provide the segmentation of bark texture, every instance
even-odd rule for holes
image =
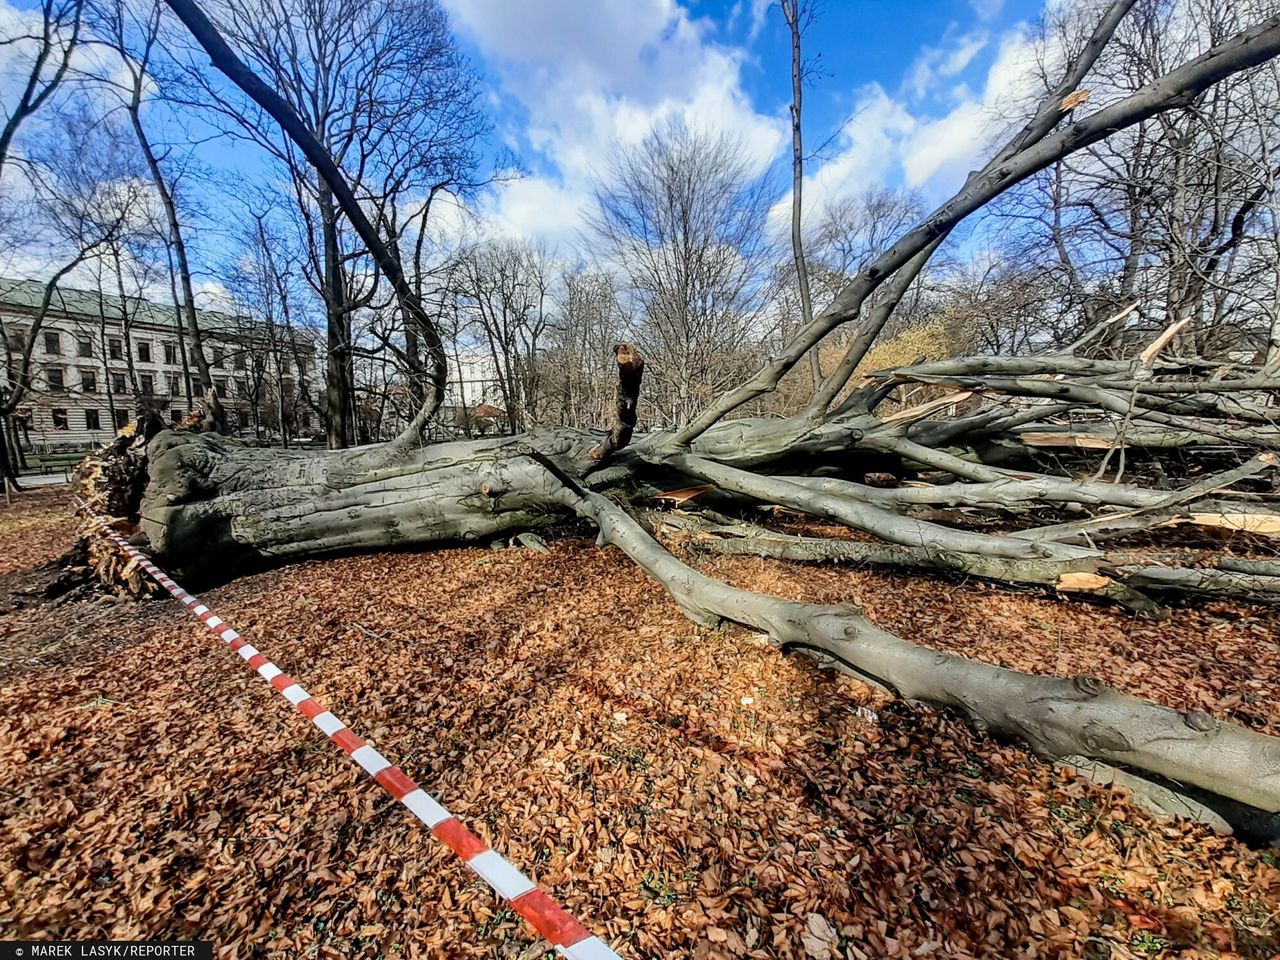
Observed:
[[[618,414],[608,431],[544,430],[507,438],[422,446],[421,430],[442,396],[444,363],[434,364],[424,406],[398,439],[380,446],[324,453],[261,450],[212,436],[162,432],[148,448],[149,478],[139,512],[142,529],[174,569],[194,571],[335,552],[488,538],[572,514],[588,522],[662,584],[692,619],[704,624],[737,623],[912,699],[960,711],[982,729],[1021,738],[1046,757],[1089,761],[1188,791],[1260,837],[1280,837],[1280,739],[1128,697],[1091,678],[1035,677],[919,646],[878,629],[852,607],[805,604],[745,591],[712,579],[669,553],[620,501],[681,487],[716,509],[745,516],[765,505],[841,524],[878,542],[802,540],[754,530],[736,542],[779,556],[905,564],[1120,602],[1147,610],[1166,592],[1271,600],[1279,577],[1270,568],[1181,566],[1112,549],[1126,537],[1193,528],[1259,538],[1280,536],[1274,455],[1280,436],[1267,400],[1278,385],[1274,369],[1175,356],[1169,329],[1131,359],[1091,357],[1092,332],[1062,352],[1032,357],[961,357],[854,376],[902,297],[953,228],[1006,190],[1114,132],[1192,103],[1217,82],[1280,55],[1280,15],[1258,23],[1092,113],[1077,118],[1082,84],[1135,0],[1114,0],[1101,14],[1090,37],[1025,123],[955,194],[856,274],[824,311],[803,318],[799,332],[770,355],[757,374],[717,398],[675,431],[633,438],[643,362],[630,348],[618,348]],[[437,333],[333,161],[280,97],[247,69],[192,0],[167,0],[226,75],[272,115],[313,164],[395,291],[435,361],[443,358]],[[799,415],[782,419],[725,419],[765,393],[807,356],[815,373],[815,393]],[[836,369],[818,381],[817,349],[833,330],[857,322]],[[881,417],[878,411],[906,385],[929,399]],[[717,538],[740,522],[706,513]],[[889,470],[896,485],[882,490],[870,477]],[[1118,329],[1127,310],[1098,326]]]

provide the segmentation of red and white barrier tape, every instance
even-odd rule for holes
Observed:
[[[78,497],[77,503],[129,557],[138,562],[142,569],[255,670],[393,797],[401,803],[536,930],[561,956],[576,960],[621,960],[618,955],[577,921],[502,856],[490,848],[407,775],[359,737],[300,686],[211,611],[119,535]]]

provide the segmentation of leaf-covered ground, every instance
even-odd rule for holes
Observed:
[[[884,702],[863,685],[778,652],[743,631],[697,629],[622,555],[575,540],[553,542],[551,554],[473,549],[342,558],[251,575],[203,594],[213,608],[629,958],[736,957],[1273,957],[1280,947],[1277,859],[1191,825],[1153,820],[1119,794],[1091,786],[944,715]],[[12,937],[176,937],[214,940],[222,957],[544,958],[546,950],[487,890],[268,687],[169,600],[127,604],[81,599],[23,606],[0,617],[0,935]],[[1132,692],[1180,706],[1194,705],[1276,733],[1276,616],[1247,608],[1205,606],[1157,623],[1029,594],[875,573],[722,558],[705,561],[740,582],[797,596],[859,601],[877,622],[921,641],[1027,669],[1066,673],[1087,670]],[[65,494],[44,494],[0,510],[8,580],[61,551],[72,534]]]

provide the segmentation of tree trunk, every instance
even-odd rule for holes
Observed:
[[[350,380],[351,366],[350,319],[345,300],[345,282],[341,262],[336,210],[331,192],[322,183],[318,194],[321,217],[328,359],[326,375],[327,438],[330,450],[350,447],[355,440],[352,430],[353,388]]]
[[[1109,555],[1089,539],[1091,531],[1122,532],[1185,519],[1263,535],[1280,535],[1280,516],[1263,449],[1280,445],[1261,398],[1272,389],[1260,370],[1203,361],[1160,363],[1158,342],[1137,361],[1107,364],[1068,355],[963,358],[876,373],[830,410],[915,276],[954,227],[1009,188],[1112,133],[1189,104],[1218,81],[1280,54],[1280,16],[1269,18],[1083,117],[1070,116],[1086,76],[1134,1],[1114,0],[1101,15],[1091,36],[1028,121],[958,193],[892,243],[751,377],[699,409],[694,393],[707,383],[666,364],[676,398],[674,432],[650,434],[629,445],[639,374],[621,385],[614,431],[549,430],[505,438],[422,445],[421,432],[443,393],[443,353],[434,327],[328,153],[285,103],[241,62],[192,0],[167,0],[221,69],[276,119],[320,172],[330,354],[329,409],[331,446],[351,442],[350,336],[340,268],[335,200],[421,327],[436,371],[433,398],[395,441],[357,450],[267,451],[215,436],[164,432],[151,441],[140,525],[170,566],[184,574],[328,553],[489,538],[570,514],[588,521],[660,583],[693,620],[703,624],[737,623],[907,697],[955,709],[986,730],[1021,737],[1047,758],[1085,757],[1206,794],[1231,820],[1280,838],[1280,739],[1133,699],[1090,679],[1034,677],[918,646],[877,629],[851,607],[820,606],[765,596],[715,581],[669,554],[614,496],[650,498],[663,488],[687,487],[734,507],[764,504],[800,511],[877,537],[876,562],[906,562],[1132,603],[1147,599],[1132,586],[1269,600],[1276,579],[1266,572],[1169,568]],[[776,388],[787,371],[819,349],[827,336],[856,319],[861,324],[841,363],[817,389],[805,412],[789,419],[725,419]],[[1086,458],[1138,447],[1160,467],[1162,489],[1097,481]],[[855,478],[873,457],[902,465],[908,485],[882,495]],[[881,418],[875,408],[900,387],[942,396]],[[985,406],[948,424],[927,419],[961,397]],[[1193,464],[1172,484],[1157,455],[1173,449],[1167,465]],[[508,416],[515,414],[515,380],[507,368]],[[949,503],[964,508],[945,522],[935,512]],[[981,462],[998,454],[1016,470]]]
[[[164,177],[153,148],[142,124],[140,113],[140,87],[138,87],[128,109],[133,128],[164,210],[173,248],[181,295],[180,305],[185,324],[185,332],[190,341],[190,357],[195,360],[204,398],[207,427],[218,432],[226,432],[226,413],[214,387],[209,364],[204,352],[203,337],[196,312],[194,291],[184,238],[173,193]],[[189,375],[185,354],[183,365],[188,382],[186,388],[190,405]]]

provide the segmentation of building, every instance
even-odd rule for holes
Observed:
[[[95,291],[58,287],[31,346],[28,389],[11,417],[11,435],[27,451],[45,452],[80,449],[101,444],[145,409],[154,409],[171,422],[182,421],[200,400],[199,380],[189,352],[185,327],[173,304],[161,304],[139,298],[122,298]],[[322,376],[315,362],[316,350],[308,334],[258,322],[251,318],[202,309],[197,314],[214,385],[228,414],[230,428],[238,434],[271,438],[310,433],[318,419],[313,379]],[[0,371],[0,394],[14,388],[8,377],[31,337],[46,287],[40,281],[0,279],[0,338],[5,350],[4,371]]]
[[[439,420],[442,427],[452,435],[484,435],[503,432],[506,428],[506,413],[500,384],[492,356],[477,349],[466,351],[461,350],[449,356],[446,389]]]

